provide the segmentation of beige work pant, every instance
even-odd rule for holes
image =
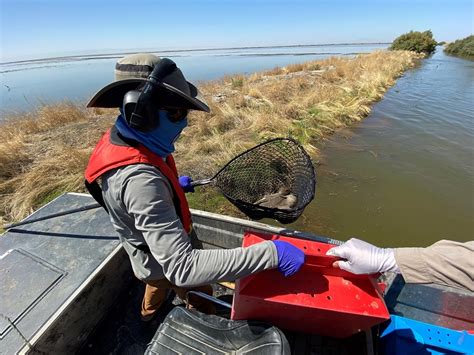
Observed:
[[[186,300],[186,293],[191,290],[198,291],[211,295],[213,291],[211,285],[207,285],[191,288],[178,287],[172,284],[166,279],[159,280],[147,281],[145,292],[142,303],[141,312],[142,317],[146,317],[154,314],[165,301],[169,289],[172,289],[182,300]],[[190,307],[207,314],[215,314],[216,310],[214,305],[212,302],[195,295],[188,295],[187,300]]]

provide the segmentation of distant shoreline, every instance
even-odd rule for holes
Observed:
[[[178,49],[174,50],[170,49],[160,50],[142,50],[106,53],[100,54],[88,54],[64,56],[60,56],[40,58],[14,61],[0,62],[1,65],[27,64],[54,61],[67,61],[93,59],[111,59],[118,58],[125,55],[141,52],[144,53],[177,53],[190,52],[209,51],[232,50],[260,49],[289,48],[314,47],[339,46],[364,45],[377,45],[390,44],[390,42],[356,42],[352,43],[338,43],[316,44],[281,45],[267,46],[256,46],[234,47],[210,48],[186,49]]]

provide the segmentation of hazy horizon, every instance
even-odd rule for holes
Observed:
[[[96,50],[81,50],[59,53],[56,54],[52,53],[48,56],[43,57],[21,58],[8,61],[1,61],[0,64],[11,64],[37,62],[52,60],[70,59],[79,58],[99,58],[108,56],[111,57],[119,57],[122,55],[141,52],[166,53],[184,53],[189,52],[212,51],[248,49],[282,48],[303,47],[321,47],[340,46],[361,45],[384,44],[389,44],[392,42],[342,42],[340,43],[328,43],[298,44],[278,45],[256,46],[225,47],[191,48],[178,48],[174,49],[166,48],[144,48],[122,49]]]

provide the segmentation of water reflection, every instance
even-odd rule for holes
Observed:
[[[474,233],[474,107],[474,67],[472,62],[446,56],[439,50],[433,57],[428,59],[418,68],[409,72],[388,92],[383,100],[375,105],[371,114],[367,119],[351,129],[344,130],[332,137],[322,149],[321,164],[318,168],[318,187],[315,201],[305,211],[304,218],[297,222],[292,227],[344,240],[352,236],[358,236],[380,245],[391,246],[424,246],[441,239],[472,240]]]

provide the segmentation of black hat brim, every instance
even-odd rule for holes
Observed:
[[[144,86],[147,80],[139,78],[132,78],[113,82],[107,85],[96,93],[88,103],[86,107],[115,108],[121,107],[123,102],[123,98],[128,91],[139,89]],[[211,112],[207,104],[197,98],[198,94],[197,88],[192,84],[187,81],[190,91],[190,95],[187,94],[166,83],[160,83],[160,87],[161,91],[159,92],[160,100],[166,103],[167,107],[181,108]]]

